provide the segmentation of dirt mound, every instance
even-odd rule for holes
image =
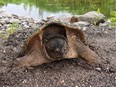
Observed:
[[[14,61],[18,56],[23,55],[21,52],[22,48],[22,44],[24,43],[25,39],[26,38],[31,34],[29,33],[35,32],[31,29],[20,30],[9,37],[8,41],[4,41],[3,39],[0,39],[1,44],[0,45],[0,87],[46,87],[116,87],[116,29],[106,29],[97,27],[93,26],[95,27],[89,27],[84,31],[87,37],[87,45],[98,54],[102,63],[100,66],[95,66],[97,67],[92,68],[83,61],[79,59],[74,59],[57,61],[52,63],[46,64],[41,65],[36,67],[32,70],[27,70],[22,68],[16,67],[13,68],[12,66]]]

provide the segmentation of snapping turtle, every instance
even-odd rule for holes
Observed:
[[[85,45],[85,37],[83,31],[75,27],[70,24],[63,23],[58,21],[53,21],[55,22],[49,22],[45,24],[41,27],[30,37],[29,37],[24,46],[26,47],[26,51],[24,55],[16,60],[15,64],[21,67],[25,67],[28,68],[30,67],[39,65],[45,63],[51,62],[57,60],[66,59],[77,58],[81,58],[87,62],[88,64],[92,64],[97,63],[97,61],[98,55],[93,51]]]

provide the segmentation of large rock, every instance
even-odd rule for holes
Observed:
[[[96,12],[98,11],[93,11],[86,13],[82,15],[77,15],[79,21],[84,21],[89,23],[93,23],[92,24],[97,22],[101,19],[104,19],[106,17],[101,13]]]
[[[60,21],[66,23],[72,22],[70,23],[72,23],[80,21],[83,22],[87,22],[91,24],[95,24],[101,20],[104,20],[105,16],[101,13],[99,13],[96,11],[93,11],[86,13],[82,15],[62,15],[58,17],[54,17],[56,16],[50,18],[49,16],[49,21],[54,21],[52,20]]]

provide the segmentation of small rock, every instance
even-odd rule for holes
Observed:
[[[24,25],[27,25],[28,23],[25,21],[20,24]]]
[[[25,78],[22,82],[22,83],[26,83],[27,81]]]
[[[42,21],[38,22],[42,25],[46,23]]]
[[[100,72],[102,69],[99,67],[97,67],[96,70]]]
[[[16,16],[18,15],[12,14],[12,16],[14,19],[18,19],[20,17]]]
[[[80,86],[76,86],[74,87],[78,87]]]
[[[5,20],[1,20],[0,23],[1,24],[6,24],[6,21]]]
[[[87,28],[88,27],[86,27],[81,28],[83,29],[84,32]]]
[[[13,23],[20,23],[19,19],[10,19],[10,21],[8,22]]]
[[[42,19],[44,20],[40,20],[46,23],[48,21],[46,19]]]
[[[116,76],[115,79],[116,81]]]
[[[6,24],[10,24],[10,19],[4,19],[6,23]]]
[[[6,29],[10,28],[9,27],[9,24],[7,24],[3,27]]]
[[[64,84],[66,82],[63,80],[60,82]]]
[[[2,16],[0,14],[0,19],[2,19]]]
[[[108,70],[109,70],[109,67],[105,68]]]
[[[4,53],[7,53],[5,52],[7,51],[3,50]]]
[[[30,23],[27,25],[32,26],[33,26],[33,23]]]
[[[103,32],[107,34],[108,32],[109,31],[105,31]]]
[[[99,26],[103,27],[108,26],[112,23],[108,22],[103,22],[105,23],[100,23]]]
[[[52,15],[47,17],[48,20],[56,16]]]
[[[97,25],[105,23],[105,20],[104,19],[100,19],[99,21],[98,19],[98,23],[97,21],[95,25]]]
[[[109,67],[109,72],[114,73],[115,73],[115,70],[112,66],[110,69]]]
[[[25,24],[24,26],[25,28],[29,28],[29,26]]]
[[[1,26],[1,28],[4,32],[5,30],[6,32],[7,26],[3,26],[5,25]]]

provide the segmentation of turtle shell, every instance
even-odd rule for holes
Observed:
[[[73,58],[77,58],[80,57],[85,60],[89,63],[93,62],[97,56],[97,54],[90,49],[84,44],[85,42],[85,37],[84,33],[81,29],[77,29],[79,28],[73,26],[72,24],[68,23],[61,22],[57,20],[58,21],[54,20],[56,21],[49,22],[40,27],[40,28],[28,38],[25,45],[26,49],[25,55],[21,57],[16,60],[15,64],[19,66],[24,67],[36,66],[44,63],[51,62],[57,60]]]
[[[28,52],[32,47],[34,45],[34,41],[40,40],[39,41],[39,45],[40,43],[41,45],[46,52],[47,49],[45,48],[48,48],[48,44],[50,47],[49,43],[50,45],[49,41],[52,43],[54,43],[54,45],[57,45],[57,43],[61,44],[65,44],[66,45],[65,43],[70,44],[71,42],[70,38],[69,40],[70,37],[75,38],[76,38],[82,42],[83,43],[85,43],[85,36],[82,30],[77,28],[70,24],[63,23],[58,21],[53,21],[55,22],[51,22],[44,25],[37,30],[39,31],[37,31],[33,34],[32,35],[32,36],[28,38],[26,45],[26,48],[27,52],[25,53],[29,53]],[[50,59],[52,59],[53,58],[54,61],[54,58],[53,57],[48,57]],[[57,40],[55,40],[56,42],[52,42],[52,40],[54,41],[55,38]],[[66,42],[63,42],[64,39]],[[57,51],[58,49],[56,47]],[[54,52],[55,50],[55,49],[53,50]],[[46,53],[47,54],[50,52]],[[51,46],[50,48],[52,48]],[[55,56],[57,56],[56,54]]]

